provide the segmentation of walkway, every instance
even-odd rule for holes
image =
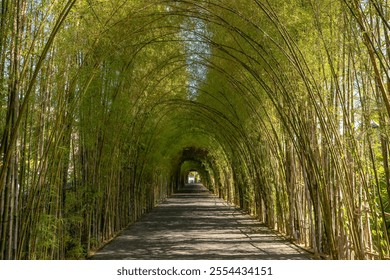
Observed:
[[[180,193],[174,195],[140,220],[127,229],[119,236],[94,255],[91,259],[155,259],[159,260],[176,259],[269,259],[274,260],[297,259],[309,259],[310,255],[276,235],[266,227],[249,216],[243,214],[237,209],[228,205],[222,200],[212,195],[201,185],[189,185]]]

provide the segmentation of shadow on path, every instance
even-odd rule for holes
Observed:
[[[145,260],[192,259],[267,259],[272,260],[301,259],[310,259],[310,255],[296,246],[276,235],[268,228],[248,215],[244,215],[234,207],[228,205],[222,200],[212,195],[200,184],[189,184],[185,188],[165,201],[140,220],[123,231],[121,235],[109,243],[94,255],[91,259],[141,259]]]

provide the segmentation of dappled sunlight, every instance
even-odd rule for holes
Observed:
[[[185,186],[185,194],[180,192],[174,195],[126,230],[118,237],[95,254],[91,259],[310,259],[311,255],[274,233],[263,224],[257,222],[254,218],[244,214],[235,207],[226,205],[224,201],[212,195],[200,184],[189,184]]]

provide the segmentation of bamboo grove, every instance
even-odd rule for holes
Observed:
[[[235,204],[322,259],[388,259],[390,254],[390,174],[389,170],[390,102],[390,4],[388,0],[185,0],[181,1],[159,0],[0,0],[0,259],[83,259],[179,188],[190,171],[197,170],[206,186],[217,195]]]

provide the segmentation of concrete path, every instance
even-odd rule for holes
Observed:
[[[94,255],[91,259],[140,259],[145,260],[191,259],[195,260],[200,259],[262,259],[266,260],[311,259],[309,254],[280,237],[248,215],[244,215],[237,209],[228,205],[222,200],[212,195],[200,184],[186,185],[182,192],[174,195],[140,220],[127,229],[119,236]]]

